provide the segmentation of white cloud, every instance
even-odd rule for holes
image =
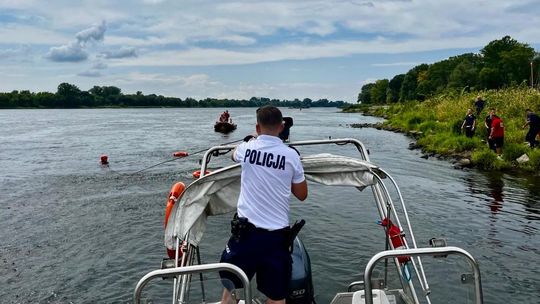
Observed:
[[[73,42],[57,47],[51,47],[49,51],[45,56],[47,58],[53,61],[60,62],[78,62],[86,60],[88,58],[88,54],[78,42]]]
[[[15,48],[0,49],[0,60],[9,59],[15,59],[13,58],[20,59],[27,59],[27,58],[31,52],[31,48],[26,45],[22,45],[24,46],[19,46]]]
[[[452,48],[464,48],[474,46],[478,47],[490,40],[486,37],[479,38],[466,37],[455,39],[451,41],[445,40],[436,40],[396,41],[380,38],[369,41],[348,40],[332,41],[316,44],[283,44],[261,49],[257,48],[246,50],[233,51],[220,49],[196,48],[178,51],[163,51],[149,52],[143,57],[114,63],[119,66],[203,66],[248,64],[289,60],[304,60],[322,58],[342,57],[357,54],[379,53],[392,54],[414,52]]]
[[[214,40],[215,41],[220,41],[227,42],[239,45],[251,45],[256,43],[256,39],[250,37],[239,35],[229,35],[231,36],[226,36],[220,37]]]
[[[96,25],[93,26],[87,29],[81,31],[76,34],[75,37],[76,38],[78,42],[83,44],[88,42],[91,41],[103,41],[105,32],[106,30],[106,24],[103,20],[100,24]]]
[[[133,57],[137,57],[137,53],[135,48],[131,47],[121,47],[120,49],[111,51],[106,51],[102,53],[103,57],[107,59],[117,59]]]
[[[102,21],[100,25],[95,25],[79,32],[75,35],[76,41],[73,41],[67,44],[56,47],[51,47],[45,57],[53,61],[60,62],[76,62],[85,61],[89,55],[85,48],[89,42],[95,42],[104,40],[104,35],[106,28],[105,21]]]

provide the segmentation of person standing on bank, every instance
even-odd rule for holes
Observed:
[[[475,103],[476,111],[476,116],[479,116],[482,111],[483,110],[485,106],[485,102],[482,98],[481,96],[477,96],[474,105]]]
[[[495,147],[492,140],[490,136],[491,135],[492,121],[492,112],[490,109],[490,111],[486,117],[485,120],[484,124],[486,128],[487,134],[487,141],[489,148],[490,149],[494,151],[495,151]],[[495,110],[493,109],[492,109],[493,111]]]
[[[529,130],[527,134],[525,139],[529,144],[530,147],[533,148],[538,145],[538,141],[536,141],[536,136],[539,134],[540,130],[540,117],[529,109],[527,109],[526,112],[526,122],[523,126],[524,129],[527,125],[529,126]]]
[[[250,280],[257,273],[257,287],[267,298],[266,303],[271,304],[275,303],[284,304],[287,296],[292,267],[292,262],[289,250],[289,203],[290,193],[303,202],[307,198],[308,188],[300,158],[296,151],[286,146],[278,136],[284,128],[282,114],[278,108],[271,106],[265,106],[257,109],[256,139],[252,139],[237,146],[233,152],[232,159],[241,164],[241,186],[236,215],[231,224],[233,234],[229,240],[222,254],[220,262],[231,263],[241,268]],[[225,272],[220,272],[224,287],[221,303],[236,303],[231,294],[232,289],[243,287],[241,283],[235,276]],[[236,229],[234,223],[238,224]]]
[[[467,112],[461,127],[462,131],[463,129],[465,130],[465,134],[468,138],[472,138],[473,137],[476,126],[476,118],[471,108],[470,107],[467,111]]]
[[[502,148],[504,145],[504,127],[503,122],[501,118],[497,116],[494,108],[493,107],[490,111],[492,123],[491,128],[491,132],[489,138],[493,143],[494,148],[498,158],[502,158]]]

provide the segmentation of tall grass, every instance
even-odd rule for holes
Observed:
[[[472,151],[472,161],[481,168],[492,170],[503,169],[518,165],[514,160],[526,152],[532,160],[528,163],[520,166],[531,170],[540,168],[540,151],[531,149],[525,145],[525,135],[529,129],[522,129],[526,116],[525,110],[529,108],[540,115],[540,91],[523,87],[516,87],[501,90],[490,90],[466,93],[452,92],[442,94],[421,102],[416,101],[396,104],[386,107],[378,107],[373,114],[387,117],[386,125],[404,131],[415,131],[422,132],[422,137],[417,141],[426,151],[442,154],[451,154],[466,151]],[[487,149],[485,141],[487,134],[484,122],[490,108],[495,108],[498,116],[502,118],[505,126],[505,146],[503,150],[504,161],[497,159],[495,154]],[[485,107],[477,118],[475,135],[471,138],[465,137],[460,128],[468,108],[475,110],[474,101],[477,95],[481,95],[486,102]]]

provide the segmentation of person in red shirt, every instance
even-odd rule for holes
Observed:
[[[497,113],[493,107],[490,111],[490,116],[492,117],[491,128],[491,132],[489,138],[491,141],[492,139],[495,149],[495,151],[499,158],[502,157],[502,148],[504,145],[504,129],[503,120],[495,114]]]

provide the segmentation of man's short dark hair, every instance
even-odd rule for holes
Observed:
[[[277,107],[271,106],[264,106],[257,109],[256,113],[257,119],[257,123],[258,123],[263,126],[274,127],[281,125],[283,121],[283,117],[281,112]]]
[[[526,112],[532,112],[531,109],[526,109]]]

